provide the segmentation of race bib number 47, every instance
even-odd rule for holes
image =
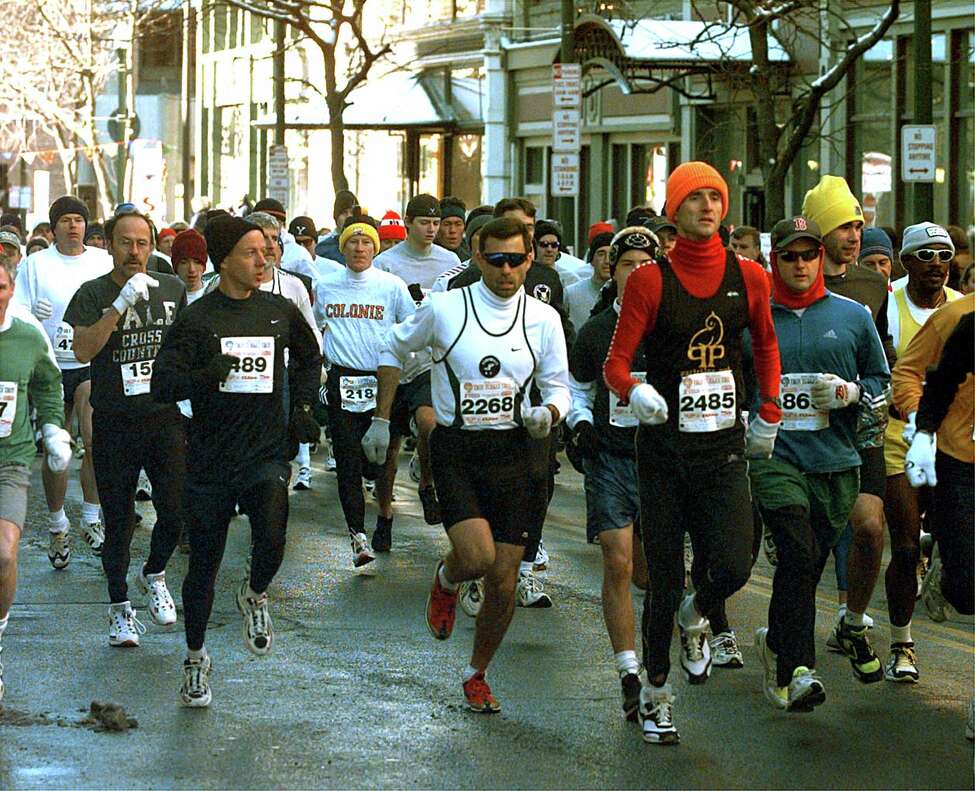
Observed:
[[[819,375],[815,373],[789,373],[781,376],[780,385],[780,397],[782,410],[781,429],[792,431],[815,431],[829,427],[829,410],[818,410],[812,404],[811,390]]]
[[[74,360],[73,343],[73,327],[63,322],[61,322],[56,329],[53,344],[55,356],[58,360]]]
[[[734,427],[736,419],[736,389],[733,373],[729,370],[693,373],[683,376],[679,388],[679,430],[683,432],[701,433],[718,431]]]
[[[227,378],[219,387],[219,391],[230,393],[268,394],[273,392],[274,355],[274,337],[259,337],[241,336],[221,339],[221,353],[238,357],[238,361],[234,366]]]
[[[16,382],[0,382],[0,438],[8,437],[11,435],[16,412],[18,388]]]
[[[482,427],[510,423],[514,422],[514,411],[516,388],[514,381],[506,378],[466,381],[461,381],[461,415],[465,426]]]

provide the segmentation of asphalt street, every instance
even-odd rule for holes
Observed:
[[[107,594],[100,566],[72,527],[74,556],[68,569],[57,573],[48,565],[42,489],[36,467],[29,522],[22,539],[18,596],[2,644],[7,690],[0,716],[0,787],[5,788],[309,788],[313,787],[588,788],[726,787],[733,788],[973,788],[973,745],[964,738],[965,714],[973,689],[973,637],[970,625],[932,623],[920,605],[914,621],[922,683],[859,685],[844,658],[824,651],[836,608],[832,564],[819,588],[819,668],[828,701],[811,715],[774,712],[763,698],[753,630],[762,625],[771,591],[771,568],[761,558],[749,583],[728,605],[746,657],[743,670],[715,670],[707,685],[691,688],[674,674],[679,747],[644,745],[638,727],[621,719],[616,676],[600,610],[600,549],[585,542],[582,479],[564,463],[544,537],[552,561],[544,580],[556,603],[551,610],[520,610],[488,677],[504,711],[496,716],[475,715],[464,708],[459,676],[469,657],[473,623],[462,614],[449,642],[435,642],[423,624],[424,605],[436,559],[448,546],[442,528],[425,526],[403,456],[391,553],[360,572],[354,570],[332,475],[324,472],[322,454],[314,457],[313,491],[293,493],[287,555],[270,593],[276,640],[271,656],[257,658],[244,649],[232,590],[243,574],[249,534],[246,519],[235,520],[221,573],[207,643],[213,662],[213,705],[204,711],[180,708],[177,696],[184,653],[182,622],[169,630],[153,626],[135,589],[132,600],[148,630],[137,650],[108,646]],[[139,727],[122,733],[98,732],[80,723],[92,700],[121,704]],[[875,644],[886,653],[888,636],[881,583],[872,605]],[[145,555],[153,513],[150,504],[139,504],[145,518],[133,544],[133,574]],[[178,605],[187,556],[175,554],[167,574]],[[73,472],[67,512],[77,526],[80,495]]]

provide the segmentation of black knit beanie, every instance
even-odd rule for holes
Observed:
[[[208,218],[207,226],[204,233],[207,245],[208,254],[215,270],[219,273],[222,262],[242,237],[252,231],[261,231],[260,227],[244,219],[226,214]]]
[[[57,225],[57,223],[61,217],[67,214],[77,214],[82,216],[87,226],[89,219],[89,214],[87,206],[77,197],[69,195],[65,195],[55,200],[51,205],[49,212],[49,221],[52,228]]]
[[[594,255],[600,248],[608,246],[612,243],[614,234],[609,232],[604,232],[596,235],[590,244],[586,259],[587,262],[592,263]]]
[[[652,259],[657,253],[659,241],[654,233],[642,226],[633,226],[622,229],[613,237],[609,256],[611,273],[615,274],[616,265],[620,257],[629,250],[645,250]]]

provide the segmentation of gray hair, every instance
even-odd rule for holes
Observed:
[[[281,231],[281,224],[276,218],[269,214],[264,212],[253,212],[245,216],[246,220],[258,226],[263,229]]]
[[[3,269],[7,273],[12,285],[15,281],[19,262],[15,262],[10,258],[6,256],[2,256],[0,259],[0,269]]]

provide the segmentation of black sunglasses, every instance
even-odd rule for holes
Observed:
[[[549,249],[558,249],[560,244],[556,241],[557,242],[538,242],[538,246],[542,248]]]
[[[947,249],[920,249],[908,254],[923,262],[930,262],[937,256],[943,262],[950,262],[954,257],[954,252]]]
[[[783,250],[776,253],[778,260],[790,263],[797,261],[800,257],[803,261],[810,262],[819,257],[820,253],[820,249],[807,249],[800,251],[791,251]]]
[[[494,267],[501,268],[506,264],[512,268],[516,268],[520,266],[527,260],[528,256],[526,253],[505,252],[494,252],[490,253],[484,253],[483,256],[487,263]]]

